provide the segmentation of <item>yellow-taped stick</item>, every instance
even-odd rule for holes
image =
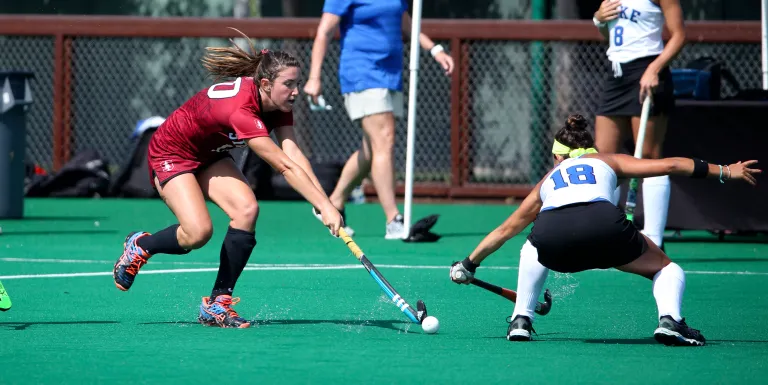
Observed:
[[[364,255],[363,251],[359,247],[354,241],[346,232],[343,228],[339,228],[339,234],[341,238],[352,252],[359,261]]]

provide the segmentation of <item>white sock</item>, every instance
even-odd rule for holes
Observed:
[[[523,315],[528,317],[533,321],[535,314],[535,308],[538,303],[538,299],[548,274],[549,270],[539,263],[537,251],[535,247],[526,241],[521,250],[517,287],[517,299],[513,313],[512,318],[518,315]]]
[[[682,319],[681,312],[681,307],[682,299],[685,288],[685,274],[680,266],[673,262],[661,270],[654,276],[653,283],[653,294],[657,303],[659,318],[666,315],[670,316],[678,322]]]
[[[647,236],[658,246],[662,246],[664,230],[666,226],[670,194],[670,184],[668,176],[661,176],[657,177],[645,178],[642,184],[644,212],[644,226],[643,233]]]

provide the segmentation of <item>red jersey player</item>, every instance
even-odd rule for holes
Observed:
[[[113,276],[117,287],[124,292],[130,288],[139,270],[151,256],[159,254],[185,254],[206,244],[212,236],[212,225],[205,201],[208,197],[231,218],[221,250],[219,271],[210,297],[204,297],[200,306],[198,320],[205,325],[241,328],[250,326],[249,322],[238,315],[231,307],[239,300],[232,298],[233,288],[245,266],[256,243],[254,231],[259,208],[254,194],[228,152],[231,148],[247,146],[284,176],[289,184],[315,207],[321,210],[323,223],[336,236],[342,223],[341,216],[329,200],[296,142],[293,127],[292,107],[298,93],[299,77],[299,62],[289,54],[278,51],[245,52],[237,46],[229,48],[209,48],[202,65],[217,78],[235,78],[232,82],[219,83],[199,92],[171,114],[153,135],[148,149],[149,173],[162,198],[176,216],[179,223],[154,233],[140,232],[129,234],[125,241],[123,253],[114,266]],[[269,136],[272,131],[276,134],[280,147]]]

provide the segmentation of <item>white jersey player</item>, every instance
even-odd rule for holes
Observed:
[[[608,59],[614,64],[614,72],[618,71],[620,76],[621,70],[620,63],[626,63],[640,58],[662,54],[664,46],[662,35],[664,24],[664,15],[659,5],[654,3],[650,0],[621,0],[618,7],[619,13],[617,18],[609,22],[609,48],[607,52]]]
[[[638,133],[643,101],[646,95],[651,95],[652,103],[642,153],[643,158],[660,159],[668,118],[675,106],[674,88],[669,63],[682,49],[685,39],[682,10],[678,0],[604,0],[595,14],[593,21],[609,44],[606,55],[611,67],[604,79],[597,109],[595,124],[596,146],[601,153],[615,153],[623,151],[624,139]],[[642,188],[645,225],[643,232],[656,244],[663,247],[663,233],[666,223],[669,202],[670,186],[668,176],[644,179]],[[665,25],[669,31],[670,37],[666,44],[662,38]],[[614,192],[617,201],[619,193],[618,187]]]
[[[756,160],[721,166],[694,159],[683,158],[651,159],[637,159],[630,155],[597,153],[585,119],[579,115],[572,115],[556,134],[552,152],[555,168],[541,180],[513,214],[502,224],[485,237],[468,257],[451,265],[451,281],[467,284],[472,280],[481,262],[505,243],[533,223],[533,227],[521,251],[516,305],[507,332],[507,339],[511,341],[530,341],[535,309],[549,270],[565,273],[575,273],[587,270],[612,268],[639,275],[653,281],[653,292],[658,308],[658,326],[654,333],[655,340],[666,345],[701,346],[707,342],[699,331],[688,326],[681,315],[681,304],[685,283],[685,272],[635,227],[610,199],[618,178],[652,177],[672,174],[701,178],[740,179],[755,185],[755,174],[761,171],[749,168]]]

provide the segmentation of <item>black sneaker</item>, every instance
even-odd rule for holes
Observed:
[[[531,333],[532,332],[536,333],[532,326],[532,322],[529,317],[521,315],[517,315],[511,322],[507,321],[509,323],[507,335],[507,340],[512,341],[528,341],[532,340]]]
[[[706,342],[704,337],[699,330],[691,328],[686,324],[684,318],[679,322],[675,321],[671,316],[664,316],[660,318],[658,327],[654,333],[654,337],[658,342],[668,346],[704,346]]]

